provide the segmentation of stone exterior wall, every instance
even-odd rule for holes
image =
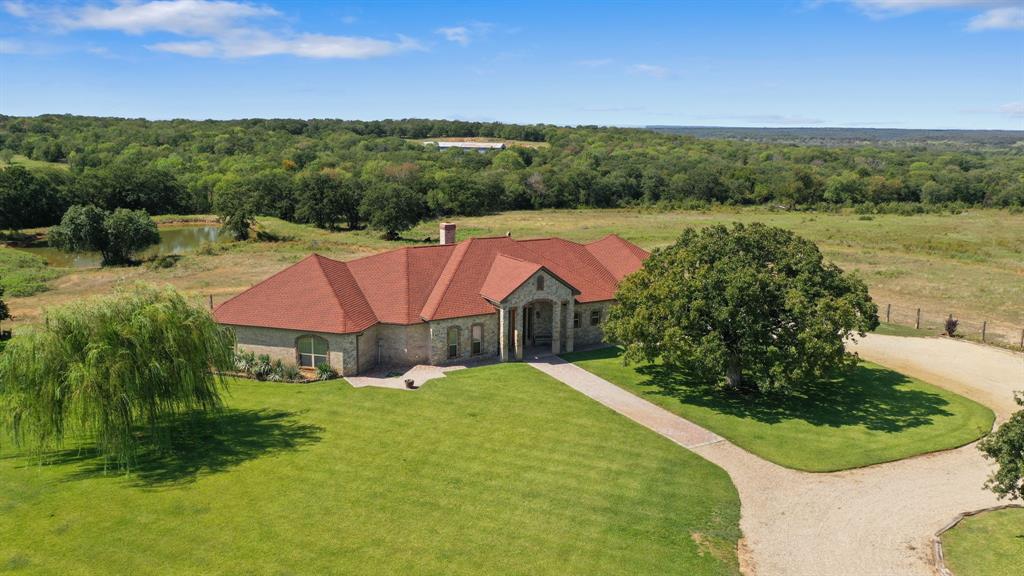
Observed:
[[[242,326],[233,326],[236,336],[237,348],[258,354],[266,354],[272,359],[280,359],[283,363],[298,364],[296,341],[298,337],[305,335],[314,335],[324,338],[328,343],[328,357],[331,367],[344,375],[355,374],[357,357],[355,334],[336,334],[298,331],[273,328]]]
[[[429,326],[425,323],[420,324],[406,325],[380,324],[375,327],[375,334],[372,341],[368,342],[373,363],[372,365],[389,366],[408,366],[429,363],[430,333]]]
[[[575,342],[576,346],[595,344],[602,342],[604,337],[603,330],[603,325],[607,318],[607,312],[608,308],[612,303],[608,301],[590,303],[576,304],[575,311],[579,314],[580,320],[580,327],[575,329]],[[591,312],[594,310],[599,310],[601,314],[601,318],[600,323],[596,326],[591,325]]]
[[[429,356],[428,360],[430,364],[441,365],[462,362],[472,358],[471,349],[471,326],[480,323],[483,327],[482,351],[478,357],[496,356],[499,352],[498,323],[498,314],[494,314],[474,316],[433,321],[429,322]],[[449,326],[458,326],[460,330],[459,358],[448,359],[447,340]]]

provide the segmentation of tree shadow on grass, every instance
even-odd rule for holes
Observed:
[[[322,428],[297,421],[293,412],[262,410],[229,410],[217,413],[191,413],[171,419],[161,426],[168,440],[166,447],[161,450],[143,448],[130,469],[130,479],[134,484],[145,487],[170,486],[194,482],[201,475],[222,472],[248,461],[274,453],[297,450],[319,441]],[[66,480],[79,480],[120,473],[93,450],[66,450],[48,456],[47,460],[54,464],[75,464],[79,467]]]
[[[946,409],[949,402],[937,393],[904,388],[913,381],[900,373],[882,368],[871,368],[861,364],[838,373],[833,377],[804,385],[792,395],[772,394],[742,394],[725,390],[703,381],[688,377],[683,371],[658,364],[636,366],[636,371],[645,378],[639,382],[645,389],[644,394],[668,396],[686,404],[708,408],[718,413],[774,424],[789,420],[801,420],[813,425],[833,427],[862,426],[870,430],[894,433],[932,424],[935,418],[955,415]],[[594,359],[618,357],[621,353],[616,348],[589,356]]]

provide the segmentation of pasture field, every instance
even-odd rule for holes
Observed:
[[[863,276],[882,311],[889,302],[898,310],[911,311],[918,307],[943,317],[950,312],[973,323],[988,319],[990,332],[999,330],[1018,335],[1024,326],[1024,215],[997,210],[972,210],[961,214],[883,215],[861,216],[849,213],[778,212],[760,208],[722,209],[704,211],[660,211],[648,209],[552,210],[508,212],[489,216],[452,218],[459,226],[458,237],[511,234],[515,237],[560,236],[579,241],[591,241],[613,232],[648,249],[670,245],[684,227],[757,221],[790,229],[817,243],[827,258]],[[170,284],[201,299],[211,295],[220,302],[314,251],[333,258],[348,259],[403,245],[417,245],[438,240],[437,221],[426,221],[404,234],[405,241],[385,242],[374,231],[328,231],[263,217],[259,226],[279,239],[275,242],[230,242],[218,245],[206,253],[186,256],[172,269],[149,270],[145,267],[77,270],[49,283],[52,290],[29,298],[12,298],[12,311],[25,322],[36,319],[42,306],[108,290],[114,282],[139,280]],[[162,216],[157,219],[165,223],[211,219],[204,216]]]
[[[175,453],[143,456],[129,476],[108,470],[88,451],[71,444],[43,465],[11,453],[9,442],[0,447],[0,573],[45,574],[484,574],[738,575],[739,501],[736,491],[723,469],[599,405],[523,363],[456,370],[414,392],[374,388],[354,389],[342,380],[305,384],[234,381],[226,410],[221,416],[186,419],[175,440]]]
[[[954,393],[865,361],[847,374],[808,385],[793,395],[753,398],[727,394],[708,387],[659,364],[623,366],[620,350],[614,347],[563,355],[566,359],[624,389],[704,427],[759,456],[786,467],[813,472],[829,472],[897,460],[924,453],[953,448],[972,442],[991,430],[995,416],[991,409]]]

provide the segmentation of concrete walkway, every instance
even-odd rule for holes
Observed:
[[[618,412],[688,448],[726,470],[736,486],[742,501],[741,527],[745,538],[739,554],[744,574],[763,576],[849,576],[933,576],[931,536],[958,513],[998,504],[995,495],[981,487],[991,468],[973,444],[962,448],[854,470],[824,474],[807,473],[784,468],[753,455],[693,423],[679,417],[561,359],[547,355],[531,359],[531,365]],[[856,348],[869,359],[885,364],[886,354],[902,357],[899,368],[904,373],[945,385],[980,401],[991,399],[1000,419],[1007,417],[1012,390],[1024,387],[1024,357],[966,343],[931,339],[896,338],[871,335]],[[893,352],[903,346],[911,346],[918,355],[906,356]],[[940,381],[928,377],[947,366],[951,369]]]

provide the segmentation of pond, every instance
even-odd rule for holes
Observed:
[[[194,251],[204,244],[216,242],[220,239],[221,227],[210,225],[163,227],[159,229],[161,239],[160,243],[136,254],[136,258],[145,258],[157,255],[175,255],[186,254]],[[55,267],[74,268],[97,267],[101,265],[102,258],[99,252],[66,253],[48,246],[21,248],[16,249],[42,256],[49,265]]]

